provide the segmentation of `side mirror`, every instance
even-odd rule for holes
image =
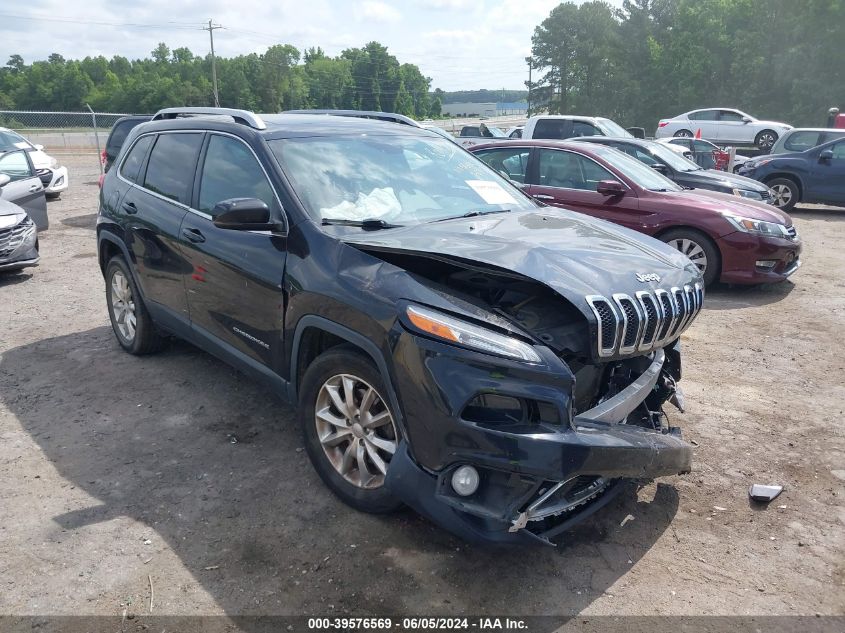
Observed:
[[[668,174],[668,170],[667,166],[661,163],[655,163],[651,165],[651,168],[660,173],[664,175]]]
[[[232,198],[217,203],[212,212],[214,217],[213,222],[218,228],[234,230],[273,230],[279,228],[277,224],[271,221],[271,215],[269,207],[263,201],[252,198]]]
[[[0,174],[0,188],[4,187],[4,186],[10,182],[11,182],[11,177],[7,174]]]
[[[37,150],[40,151],[44,149],[44,145],[42,144],[36,144],[32,146]]]
[[[833,159],[833,150],[827,149],[820,152],[819,157],[819,162],[825,161],[825,162]]]
[[[602,195],[611,196],[620,196],[625,195],[627,189],[621,182],[613,180],[603,180],[598,183],[596,191]]]
[[[745,124],[751,123],[752,122],[750,118],[746,117],[742,117],[742,122]]]

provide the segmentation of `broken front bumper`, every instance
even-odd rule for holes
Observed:
[[[412,442],[413,456],[404,440],[391,461],[386,483],[392,493],[423,515],[466,540],[499,543],[540,542],[549,543],[551,539],[604,506],[620,491],[627,480],[644,479],[689,472],[693,448],[682,440],[678,429],[656,430],[622,423],[657,387],[664,371],[665,355],[662,349],[653,354],[647,367],[632,383],[613,397],[575,417],[572,424],[551,428],[547,425],[530,434],[467,427],[466,420],[455,420],[450,435],[444,439],[450,448],[451,459],[440,468],[426,468],[420,457],[416,441]],[[462,465],[471,465],[479,472],[481,482],[475,494],[464,497],[458,495],[451,486],[452,474]],[[499,372],[497,389],[512,393],[519,391],[521,376],[513,372]],[[429,420],[434,419],[438,406],[428,407]],[[467,362],[461,369],[464,376],[474,364]],[[454,382],[457,372],[447,372]],[[423,363],[430,369],[439,364]]]

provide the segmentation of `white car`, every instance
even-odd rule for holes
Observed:
[[[671,138],[657,139],[658,142],[683,153],[685,157],[697,163],[705,168],[710,168],[711,157],[713,152],[721,149],[707,140],[682,137],[669,137]],[[738,173],[739,167],[745,163],[749,158],[741,154],[735,153],[732,171]],[[729,151],[730,148],[725,148],[724,151]]]
[[[674,137],[694,137],[700,129],[700,137],[718,144],[754,145],[763,151],[768,152],[782,134],[793,128],[789,125],[781,122],[759,120],[739,110],[726,108],[712,108],[691,111],[672,118],[660,120],[655,135],[655,139]]]
[[[16,149],[23,149],[28,153],[38,176],[42,183],[47,197],[52,198],[58,197],[60,193],[68,188],[68,172],[66,167],[60,165],[57,159],[45,153],[42,145],[33,144],[15,131],[0,127],[0,153]]]

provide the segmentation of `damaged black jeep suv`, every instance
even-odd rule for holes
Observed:
[[[414,126],[345,117],[286,114],[261,116],[237,109],[165,109],[131,132],[102,186],[97,227],[99,262],[105,278],[107,307],[117,340],[130,354],[152,353],[168,334],[184,338],[248,373],[266,380],[284,397],[296,404],[308,454],[323,480],[345,503],[368,512],[387,512],[405,503],[462,538],[492,542],[545,542],[609,502],[625,481],[688,472],[692,449],[668,423],[661,407],[670,400],[680,405],[680,336],[702,308],[703,284],[696,267],[676,250],[641,234],[573,212],[541,207],[512,183],[448,140]]]

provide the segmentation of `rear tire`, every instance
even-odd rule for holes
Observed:
[[[680,129],[673,134],[674,137],[681,138],[691,138],[693,137],[693,133],[689,130],[685,129]]]
[[[346,504],[360,511],[379,514],[397,511],[403,504],[383,486],[390,460],[398,447],[400,436],[391,405],[386,398],[388,393],[381,375],[374,365],[354,347],[343,345],[326,351],[310,364],[303,377],[300,387],[298,413],[307,452],[316,471],[327,486]]]
[[[770,187],[775,193],[774,203],[777,208],[786,212],[790,211],[800,199],[800,189],[796,182],[788,178],[776,178],[766,182],[766,185]]]
[[[111,322],[116,338],[123,349],[133,355],[143,355],[160,351],[165,340],[157,331],[154,323],[147,310],[127,265],[121,256],[115,256],[108,262],[105,273],[107,306]]]
[[[660,236],[660,239],[685,255],[697,266],[702,275],[705,286],[709,286],[718,279],[721,263],[721,258],[718,248],[710,238],[701,232],[691,229],[685,229],[681,228],[668,231]]]
[[[768,153],[778,139],[778,134],[772,130],[764,130],[759,132],[755,138],[755,145],[763,152]]]

